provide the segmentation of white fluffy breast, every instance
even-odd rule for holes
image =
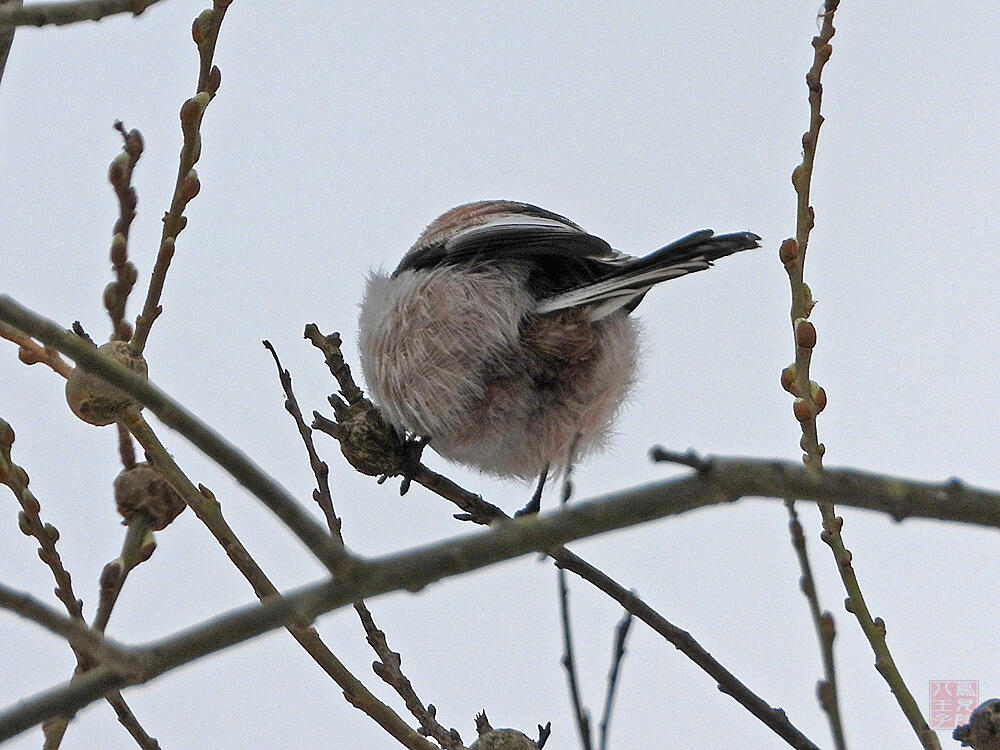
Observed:
[[[451,429],[464,420],[472,404],[483,397],[484,368],[509,359],[508,351],[517,347],[520,323],[533,304],[521,274],[517,269],[465,271],[451,266],[432,270],[405,271],[393,279],[381,272],[370,275],[361,307],[359,342],[362,368],[374,400],[395,428],[433,437],[437,446],[446,447]]]

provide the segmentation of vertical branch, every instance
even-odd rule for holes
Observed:
[[[795,362],[782,372],[781,383],[795,398],[793,410],[802,432],[800,446],[804,452],[803,460],[806,466],[821,472],[824,447],[817,437],[816,417],[826,405],[826,393],[809,376],[811,356],[816,343],[816,329],[808,319],[814,305],[811,291],[803,278],[804,261],[815,216],[810,201],[811,181],[819,132],[824,120],[821,112],[822,92],[821,74],[832,53],[831,40],[835,34],[834,17],[840,0],[825,0],[820,34],[813,38],[814,60],[806,78],[810,108],[810,126],[802,138],[803,160],[792,172],[792,181],[797,197],[796,237],[782,242],[780,258],[789,276],[792,298],[791,317],[795,343]],[[832,503],[818,503],[823,523],[822,540],[831,548],[848,597],[846,607],[857,619],[875,655],[875,667],[889,685],[899,705],[924,747],[930,750],[940,749],[936,734],[930,730],[917,704],[898,671],[886,643],[884,622],[870,614],[852,564],[852,554],[846,547],[841,534],[843,519],[837,516]],[[826,690],[830,691],[832,701],[836,700],[832,671],[828,672]],[[827,712],[832,726],[836,721],[837,712]]]
[[[558,574],[560,613],[564,646],[564,654],[562,660],[562,664],[567,673],[568,686],[576,724],[581,745],[584,750],[592,750],[592,736],[589,712],[583,705],[578,682],[568,600],[569,596],[565,570],[559,567]]]
[[[70,573],[64,566],[56,545],[61,534],[54,525],[42,522],[40,515],[40,503],[29,488],[29,476],[25,470],[12,461],[11,450],[15,436],[13,430],[7,422],[0,418],[0,484],[8,485],[22,508],[17,519],[21,532],[37,540],[39,558],[49,567],[56,583],[55,593],[73,619],[83,621],[82,601],[75,594]]]
[[[564,646],[563,666],[567,673],[568,686],[579,737],[583,750],[592,750],[593,745],[590,714],[584,705],[580,694],[578,673],[576,667],[574,641],[572,636],[571,617],[569,607],[569,593],[565,570],[558,567],[558,576],[560,615]],[[571,477],[573,464],[571,459],[567,464],[560,500],[561,507],[565,506],[571,497],[573,488]],[[536,491],[527,507],[534,507],[533,513],[537,513],[540,503],[542,489],[547,471],[547,468],[542,474]],[[575,452],[578,435],[569,451],[570,458]]]
[[[839,706],[833,645],[837,633],[832,613],[821,608],[807,551],[804,533],[792,500],[786,500],[787,509],[789,514],[789,530],[801,571],[800,588],[807,600],[819,642],[825,677],[817,683],[817,695],[822,709],[827,715],[835,748],[839,750],[846,750],[846,743]]]
[[[607,750],[611,717],[621,668],[626,651],[625,646],[634,617],[632,613],[626,610],[616,629],[616,633],[612,663],[609,673],[604,707],[600,724],[600,750]]]
[[[114,225],[110,253],[114,280],[106,286],[103,297],[104,304],[112,324],[112,340],[130,341],[133,331],[132,326],[125,318],[125,310],[127,302],[138,276],[138,271],[128,257],[128,241],[131,224],[134,220],[138,201],[137,194],[132,184],[133,171],[142,153],[144,145],[141,133],[137,130],[127,131],[121,121],[116,121],[113,126],[123,136],[123,150],[110,163],[108,176],[119,202],[119,216]],[[119,424],[117,428],[119,440],[119,452],[122,464],[126,470],[134,467],[137,461],[130,434]]]
[[[182,214],[187,205],[200,191],[200,182],[194,167],[201,155],[201,140],[200,127],[205,111],[221,84],[221,72],[212,63],[219,30],[230,0],[216,0],[212,8],[199,15],[192,26],[192,36],[199,49],[200,67],[197,94],[182,104],[180,115],[183,140],[179,161],[178,173],[170,206],[164,217],[160,245],[143,308],[137,320],[131,344],[137,353],[142,353],[153,323],[162,311],[160,301],[167,272],[173,257],[177,237],[187,224],[187,218]]]

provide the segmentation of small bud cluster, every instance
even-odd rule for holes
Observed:
[[[129,469],[122,471],[114,480],[114,495],[118,511],[122,516],[126,526],[140,514],[151,520],[153,530],[162,530],[185,509],[186,505],[182,497],[167,482],[158,471],[147,463],[143,462]]]

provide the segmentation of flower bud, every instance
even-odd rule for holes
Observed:
[[[809,321],[804,318],[798,318],[795,323],[795,340],[797,346],[808,349],[813,349],[816,344],[816,331],[814,325]]]
[[[792,395],[796,395],[796,389],[797,369],[794,363],[781,370],[780,382],[783,389]]]
[[[779,258],[785,266],[799,258],[799,250],[797,242],[794,238],[788,238],[782,242],[779,251]]]
[[[121,152],[111,162],[109,166],[108,177],[110,183],[116,188],[124,184],[130,164],[130,158],[127,153]]]
[[[814,381],[810,381],[810,394],[817,413],[821,412],[826,408],[827,402],[827,398],[825,390]]]
[[[196,170],[191,169],[182,181],[180,191],[182,198],[186,201],[192,200],[200,191],[200,182]]]
[[[793,412],[796,419],[800,422],[806,422],[814,418],[815,414],[811,405],[804,399],[800,398],[796,398],[793,404]]]
[[[110,258],[113,265],[117,267],[126,262],[127,258],[127,239],[123,233],[118,232],[113,235],[110,250]]]

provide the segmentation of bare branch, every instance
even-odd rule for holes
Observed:
[[[161,750],[158,741],[147,733],[122,696],[120,692],[116,691],[105,697],[115,712],[119,722],[128,732],[142,750]]]
[[[380,660],[374,667],[376,674],[396,691],[412,714],[419,722],[424,734],[435,737],[444,748],[461,748],[461,742],[456,731],[446,729],[437,721],[432,707],[425,706],[401,670],[401,657],[389,647],[384,632],[377,627],[373,617],[363,601],[354,602],[354,607],[360,619],[368,641]],[[312,431],[306,424],[292,386],[291,374],[282,365],[276,350],[270,342],[265,340],[263,344],[274,360],[285,397],[285,409],[292,417],[305,447],[316,481],[316,488],[312,495],[323,512],[332,536],[343,545],[342,522],[335,510],[329,485],[329,467],[319,456],[312,438]],[[377,701],[372,695],[370,702]]]
[[[116,121],[114,127],[123,136],[123,149],[109,164],[108,177],[119,203],[119,216],[114,225],[111,245],[109,254],[115,279],[104,288],[103,301],[112,323],[112,339],[127,341],[132,337],[132,327],[124,318],[127,301],[136,281],[138,273],[136,267],[128,258],[128,242],[131,225],[135,218],[138,201],[136,190],[132,185],[132,177],[135,166],[141,157],[144,146],[142,137],[138,130],[127,131],[121,121]]]
[[[160,301],[167,272],[174,255],[177,238],[188,222],[183,213],[188,203],[200,192],[201,184],[194,166],[200,158],[202,149],[200,128],[205,111],[218,90],[221,80],[221,72],[212,64],[219,30],[231,0],[215,0],[212,8],[202,12],[193,23],[192,34],[199,51],[200,64],[199,77],[195,96],[185,101],[180,110],[180,119],[183,138],[178,170],[170,206],[164,217],[159,250],[155,261],[142,311],[137,318],[131,344],[137,352],[142,353],[153,324],[162,311]]]
[[[494,524],[490,529],[384,557],[355,562],[332,581],[325,580],[281,596],[270,596],[260,605],[245,608],[132,651],[145,667],[141,675],[115,675],[102,666],[50,691],[20,703],[0,715],[0,742],[50,716],[80,709],[112,689],[145,682],[186,663],[289,623],[299,623],[364,598],[401,590],[416,591],[434,582],[533,552],[549,552],[563,567],[581,574],[673,642],[693,644],[690,635],[672,625],[634,595],[559,545],[603,531],[632,525],[659,515],[658,504],[670,509],[672,504],[661,497],[659,504],[643,496],[577,504],[555,512]],[[730,676],[719,688],[752,704],[751,710],[796,748],[814,750],[815,745],[793,728],[781,711],[772,708]],[[699,662],[716,670],[713,674],[730,675],[708,655]]]
[[[238,449],[150,382],[107,357],[102,356],[92,347],[56,324],[24,308],[6,295],[0,295],[0,319],[52,346],[111,383],[134,395],[166,425],[180,432],[271,509],[286,526],[331,570],[335,570],[348,555],[308,513],[289,492]]]
[[[558,578],[561,628],[562,629],[564,650],[562,664],[566,671],[571,701],[581,747],[585,750],[592,750],[592,736],[590,718],[590,714],[582,702],[576,665],[569,606],[569,594],[565,570],[560,567],[558,571]]]
[[[626,652],[625,645],[634,615],[630,612],[626,611],[616,628],[616,634],[613,652],[612,664],[609,672],[604,707],[600,724],[600,750],[607,750],[611,718],[621,666]]]
[[[137,517],[128,524],[122,546],[121,554],[114,560],[105,566],[100,578],[100,596],[94,620],[93,627],[102,632],[105,631],[113,609],[128,576],[133,569],[150,557],[155,546],[152,534],[152,524],[149,518]]]
[[[604,496],[608,498],[635,493],[674,491],[673,482],[704,482],[704,492],[697,498],[673,495],[677,503],[673,512],[682,513],[699,507],[733,501],[749,496],[782,500],[787,497],[816,502],[826,502],[883,513],[898,521],[915,518],[951,521],[1000,529],[1000,493],[968,486],[955,478],[941,483],[931,483],[851,469],[825,469],[822,474],[816,474],[793,462],[763,459],[719,457],[708,457],[709,469],[685,480],[666,480]]]
[[[18,355],[20,360],[27,365],[43,363],[66,379],[74,368],[61,357],[57,351],[51,348],[40,345],[29,336],[15,327],[5,323],[0,323],[0,337],[18,345]]]
[[[0,584],[0,606],[32,621],[67,640],[76,650],[122,674],[134,675],[138,667],[137,660],[129,654],[128,650],[105,638],[101,632],[88,626],[80,619],[63,615],[29,595]]]
[[[77,629],[83,628],[87,638],[91,632],[102,632],[104,627],[86,628],[81,602],[73,591],[71,574],[64,567],[56,545],[60,533],[52,524],[44,524],[39,516],[40,505],[28,486],[29,480],[27,473],[12,462],[10,452],[14,437],[13,429],[0,417],[0,482],[8,485],[17,497],[22,508],[19,520],[21,530],[35,538],[39,544],[38,553],[40,558],[51,570],[56,583],[55,593],[68,611],[71,621],[78,623]],[[114,691],[105,697],[113,707],[121,722],[144,750],[155,750],[157,742],[146,733],[120,694]],[[82,671],[91,668],[95,662],[94,653],[86,648],[81,648],[74,638],[66,636],[77,659],[78,666]],[[47,723],[45,728],[47,740],[56,744],[68,727],[69,717],[61,717]],[[28,606],[31,602],[21,601],[22,606]],[[31,617],[28,611],[21,613]],[[41,610],[34,609],[37,615]]]
[[[821,707],[827,715],[834,741],[834,745],[837,750],[846,750],[846,741],[840,715],[833,646],[836,633],[836,626],[832,613],[821,608],[807,551],[804,533],[792,500],[786,500],[789,517],[789,530],[792,542],[800,567],[800,588],[807,600],[819,643],[824,672],[824,678],[817,683],[817,693]]]
[[[580,743],[583,750],[592,750],[593,738],[589,710],[584,706],[580,692],[579,679],[576,663],[574,641],[572,633],[572,620],[569,605],[569,591],[565,571],[561,566],[558,570],[558,581],[561,629],[562,629],[564,652],[562,663],[566,671],[569,691]],[[547,469],[541,475],[536,490],[527,506],[514,515],[524,515],[526,510],[536,514],[539,510],[542,491]],[[565,507],[572,495],[573,490],[572,475],[572,465],[570,463],[563,478],[560,501],[560,506]],[[569,450],[569,455],[574,455],[575,445]]]
[[[98,21],[108,16],[129,13],[136,17],[160,0],[73,0],[68,2],[52,2],[36,3],[20,7],[0,7],[0,27],[64,25],[85,21]]]
[[[781,382],[795,398],[793,411],[802,428],[800,445],[805,452],[803,462],[816,471],[822,470],[825,447],[818,440],[816,417],[826,405],[826,392],[810,378],[810,363],[816,340],[816,329],[808,319],[814,304],[811,291],[803,280],[804,264],[809,238],[815,219],[813,208],[810,204],[811,182],[819,132],[824,120],[821,110],[823,90],[822,73],[833,52],[831,41],[835,33],[834,19],[840,0],[825,0],[820,33],[813,38],[814,58],[806,77],[810,110],[810,126],[802,138],[803,160],[793,171],[792,180],[797,199],[796,237],[782,242],[779,255],[789,276],[792,298],[791,319],[795,343],[795,362],[782,373]],[[820,501],[819,508],[823,521],[823,540],[831,549],[848,597],[847,609],[855,616],[875,655],[875,667],[885,680],[914,731],[927,750],[939,750],[940,744],[936,734],[929,727],[917,703],[898,670],[885,639],[885,623],[879,618],[873,618],[864,597],[841,532],[843,521],[838,517],[832,504]],[[835,726],[839,716],[835,690],[824,703],[824,708],[833,707],[828,713],[835,737],[842,735],[842,728]],[[828,690],[834,685],[828,674]]]
[[[285,409],[292,416],[304,445],[316,480],[316,488],[312,494],[323,513],[332,536],[343,545],[342,523],[335,510],[329,485],[329,467],[319,456],[312,438],[312,431],[306,423],[293,390],[290,372],[283,368],[276,350],[270,342],[266,340],[262,344],[271,354],[277,368],[281,385],[285,395]]]
[[[410,681],[401,670],[401,655],[391,650],[386,639],[384,632],[378,628],[364,602],[357,602],[354,606],[362,621],[368,643],[379,657],[379,661],[374,663],[373,668],[377,675],[402,698],[407,708],[420,724],[422,733],[435,738],[440,745],[447,750],[463,750],[462,740],[457,730],[446,728],[436,720],[436,709],[432,704],[427,705],[420,699]]]

